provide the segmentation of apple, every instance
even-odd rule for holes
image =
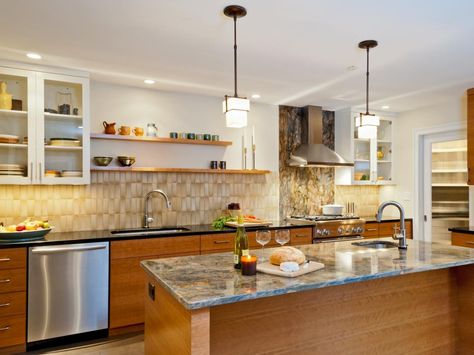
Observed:
[[[34,222],[27,222],[25,226],[26,230],[33,231],[31,230],[36,230],[37,228],[37,224]]]
[[[16,231],[22,231],[26,229],[26,226],[23,224],[18,224],[16,227]]]

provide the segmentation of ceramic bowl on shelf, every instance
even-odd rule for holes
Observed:
[[[113,159],[112,157],[105,157],[97,156],[93,158],[96,165],[101,166],[108,166]]]
[[[119,162],[122,166],[128,167],[132,166],[135,162],[135,157],[123,156],[118,156],[117,158]]]

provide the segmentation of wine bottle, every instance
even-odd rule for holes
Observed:
[[[249,255],[249,246],[248,237],[245,230],[243,217],[240,215],[238,218],[238,223],[237,230],[235,235],[234,248],[234,267],[237,269],[241,269],[241,257]]]

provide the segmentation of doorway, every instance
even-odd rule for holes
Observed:
[[[418,208],[415,207],[415,215],[419,217],[417,229],[418,233],[422,240],[450,244],[450,234],[448,227],[469,226],[469,189],[467,183],[467,146],[465,126],[456,127],[450,126],[445,129],[439,128],[418,135],[418,163],[415,167],[416,172],[418,168],[418,177],[416,187],[418,203]]]

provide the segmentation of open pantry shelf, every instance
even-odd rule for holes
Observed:
[[[270,170],[248,170],[218,169],[208,169],[186,168],[172,168],[150,167],[97,167],[91,167],[91,171],[99,171],[122,172],[151,172],[174,173],[201,173],[224,174],[236,174],[257,175],[261,175],[270,173]]]
[[[104,139],[111,140],[130,141],[134,141],[156,143],[186,144],[202,145],[219,146],[228,146],[232,145],[232,141],[219,141],[197,140],[177,138],[176,139],[170,138],[155,137],[151,137],[141,136],[143,137],[136,136],[132,136],[105,134],[91,133],[91,139]]]

